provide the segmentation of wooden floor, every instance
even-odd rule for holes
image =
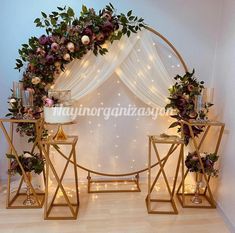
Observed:
[[[5,192],[3,189],[0,194],[0,233],[185,233],[212,233],[225,233],[229,231],[222,219],[217,210],[195,209],[182,209],[177,202],[180,215],[148,215],[145,206],[146,185],[142,183],[141,187],[143,191],[140,193],[129,193],[87,194],[85,185],[80,185],[80,206],[78,220],[59,221],[43,220],[43,209],[19,210],[9,210],[5,209]]]

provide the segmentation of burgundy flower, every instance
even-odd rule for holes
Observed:
[[[54,57],[51,55],[47,55],[46,57],[46,61],[49,63],[53,63],[54,61]]]
[[[102,27],[102,31],[105,32],[109,32],[113,31],[114,28],[112,23],[108,21],[106,21]]]
[[[190,92],[194,90],[194,86],[190,84],[187,86],[188,91],[190,91]]]
[[[39,42],[41,45],[45,45],[48,41],[48,37],[44,35],[43,35],[39,38]]]
[[[48,36],[48,38],[49,42],[54,43],[52,42],[56,42],[56,37],[52,35]]]
[[[90,38],[93,34],[93,33],[91,29],[87,27],[87,28],[84,29],[83,34],[89,36]]]
[[[97,34],[96,37],[97,41],[101,42],[104,41],[105,36],[104,33],[100,32],[102,33]]]

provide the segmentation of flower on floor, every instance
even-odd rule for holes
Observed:
[[[202,153],[204,154],[200,154],[203,166],[204,166],[205,173],[210,176],[216,177],[218,176],[219,170],[214,168],[214,165],[217,160],[218,160],[219,156],[218,156],[214,153]],[[202,167],[197,154],[198,153],[194,152],[192,153],[188,153],[185,162],[186,167],[188,168],[190,172],[197,172],[202,173]]]
[[[39,174],[43,171],[45,162],[43,158],[40,154],[27,152],[25,151],[22,155],[18,156],[18,158],[25,172],[36,172],[34,173]],[[9,174],[13,175],[17,174],[22,175],[22,171],[19,164],[14,155],[10,154],[6,154],[7,158],[11,160],[9,171],[8,169]]]

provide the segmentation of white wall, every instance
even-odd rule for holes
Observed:
[[[235,0],[224,0],[223,3],[222,14],[216,54],[215,73],[213,85],[215,87],[216,95],[215,105],[217,110],[217,117],[226,123],[226,130],[221,150],[222,161],[221,168],[220,181],[218,187],[218,200],[220,207],[232,225],[234,233],[235,231],[235,162],[235,158],[234,154],[235,150],[235,110],[234,112],[235,95],[234,91],[235,85],[235,13]]]

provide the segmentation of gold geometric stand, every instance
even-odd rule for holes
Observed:
[[[183,140],[178,137],[169,137],[165,138],[158,136],[152,135],[147,137],[149,137],[149,142],[148,165],[148,194],[146,198],[146,202],[147,210],[149,214],[178,214],[178,211],[176,205],[174,201],[174,194],[178,175],[181,159],[182,161],[184,150],[184,144]],[[175,173],[174,181],[172,189],[171,189],[164,169],[168,160],[171,155],[172,157],[174,153],[178,147],[180,147],[177,165]],[[153,199],[152,200],[151,195],[156,184],[161,174],[163,175],[163,176],[170,199]],[[152,146],[153,146],[156,156],[160,168],[152,184],[151,179],[151,150]],[[151,207],[153,202],[157,202],[168,203],[172,206],[172,211],[157,210],[153,210]],[[159,153],[156,144],[166,144],[170,145],[170,149],[168,151],[166,155],[162,160]]]
[[[15,147],[14,142],[14,124],[23,123],[29,123],[35,126],[36,137],[31,150],[31,153],[35,153],[34,152],[37,147],[41,154],[41,149],[39,141],[41,140],[42,131],[43,127],[43,119],[32,120],[22,119],[14,119],[2,118],[0,121],[0,127],[2,130],[7,142],[9,146],[8,153],[14,155],[16,160],[18,163],[22,173],[22,175],[19,181],[18,187],[17,187],[16,191],[12,191],[12,175],[8,174],[7,192],[6,209],[19,209],[38,208],[42,208],[44,201],[45,193],[37,191],[33,186],[31,181],[24,170],[22,165],[18,158],[19,155]],[[23,181],[27,184],[31,191],[31,196],[36,203],[32,205],[24,205],[23,202],[27,197],[26,191],[22,191]],[[9,131],[7,131],[5,124],[10,124]],[[9,158],[8,168],[10,168],[11,161]],[[43,170],[43,177],[45,183],[45,174]]]
[[[185,181],[189,172],[189,170],[184,171],[184,159],[182,159],[182,180],[179,186],[176,194],[179,201],[183,208],[216,208],[216,203],[213,196],[210,185],[210,179],[211,177],[206,174],[200,154],[202,147],[205,143],[205,140],[208,135],[208,132],[213,128],[219,128],[218,138],[213,138],[213,140],[210,144],[210,146],[214,144],[216,149],[210,153],[214,153],[217,155],[221,141],[225,126],[225,124],[220,122],[214,121],[191,121],[193,122],[181,121],[181,127],[188,127],[192,141],[193,147],[199,160],[200,164],[202,168],[202,177],[205,183],[204,191],[203,189],[198,196],[203,199],[201,204],[193,204],[190,199],[195,195],[194,193],[186,192],[185,187]],[[200,140],[197,143],[193,130],[194,127],[204,128],[204,131]],[[182,133],[182,137],[184,137],[183,132]]]
[[[79,207],[79,200],[78,181],[76,155],[76,145],[78,140],[78,136],[68,136],[67,140],[56,141],[52,138],[47,139],[41,141],[42,146],[44,155],[46,159],[46,194],[45,198],[44,219],[47,220],[70,220],[77,219]],[[50,152],[50,147],[53,147],[65,160],[65,164],[61,174],[59,175],[51,159]],[[65,175],[68,170],[69,164],[73,165],[74,175],[74,185],[72,189],[70,190],[63,185]],[[50,171],[55,178],[56,184],[56,188],[49,184],[50,180]],[[61,148],[66,146],[70,147],[70,151],[67,155],[61,151]],[[74,196],[71,192],[71,190],[75,193]]]
[[[88,183],[88,193],[107,193],[124,192],[141,192],[139,184],[139,174],[137,173],[133,179],[117,179],[97,180],[99,179],[93,180],[91,177],[91,172],[88,172],[88,177],[87,175]],[[112,189],[107,189],[93,190],[92,187],[95,184],[105,184],[107,187],[107,184],[112,184],[118,185],[118,183],[127,185],[128,184],[136,186],[134,187],[136,188],[126,189],[116,189],[118,190]]]

